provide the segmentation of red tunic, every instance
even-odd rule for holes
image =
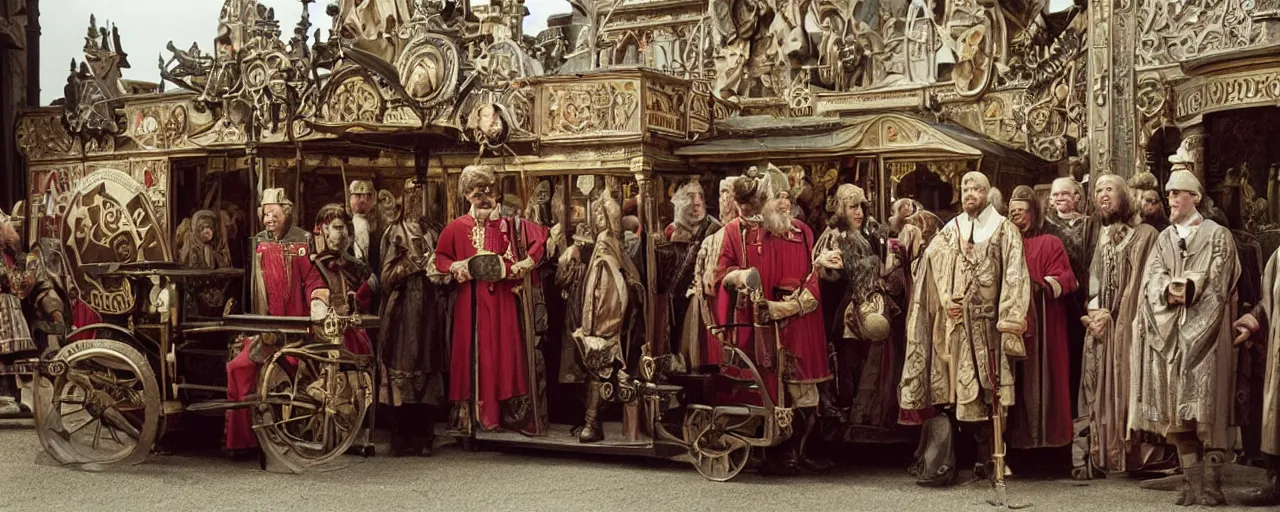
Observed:
[[[528,394],[527,359],[514,289],[522,281],[510,278],[495,283],[472,281],[458,285],[452,339],[449,398],[453,401],[466,401],[472,399],[472,335],[476,336],[479,396],[476,401],[481,427],[486,430],[495,430],[501,427],[503,402]],[[435,263],[438,271],[447,273],[454,262],[463,261],[477,254],[477,244],[487,251],[502,255],[509,277],[515,261],[510,243],[515,234],[511,232],[512,222],[507,219],[486,222],[483,231],[483,239],[472,241],[476,221],[472,215],[464,215],[451,222],[442,232],[438,241]],[[535,263],[542,259],[546,240],[530,221],[522,221],[528,243],[528,255]],[[472,318],[472,299],[477,317]]]
[[[1066,306],[1065,299],[1079,287],[1063,244],[1055,235],[1039,234],[1024,239],[1024,251],[1029,276],[1033,285],[1032,304],[1028,309],[1027,330],[1024,334],[1027,358],[1015,365],[1016,399],[1010,413],[1009,433],[1011,446],[1015,448],[1034,448],[1063,446],[1072,442],[1072,418]],[[1056,299],[1045,278],[1052,276],[1062,287]]]
[[[309,256],[310,251],[305,232],[295,227],[286,237],[284,242],[265,240],[266,234],[260,234],[256,250],[266,301],[266,311],[256,310],[255,313],[276,316],[310,317],[309,305],[311,292],[324,286],[323,278],[315,270]],[[256,391],[258,365],[249,358],[251,343],[244,341],[242,351],[227,365],[228,397],[229,401],[240,401]],[[226,448],[234,450],[257,447],[257,440],[251,428],[251,414],[247,408],[226,411]]]
[[[784,299],[783,294],[801,287],[808,289],[820,304],[818,281],[812,262],[812,246],[814,238],[809,227],[798,220],[793,220],[791,237],[785,238],[778,237],[759,227],[751,227],[746,230],[745,238],[741,219],[735,219],[725,226],[725,235],[715,275],[718,285],[729,271],[754,267],[759,271],[765,298],[772,301]],[[831,375],[828,359],[828,352],[820,306],[816,311],[785,321],[779,334],[782,346],[795,358],[794,363],[782,366],[788,370],[782,377],[789,383],[814,383],[830,379]],[[752,328],[740,328],[737,333],[737,343],[750,355],[756,358]],[[775,396],[776,373],[762,369],[766,384]],[[750,323],[751,311],[746,308],[737,308],[736,323]],[[754,361],[759,366],[762,361]]]

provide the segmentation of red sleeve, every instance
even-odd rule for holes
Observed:
[[[305,292],[306,304],[309,304],[313,294],[316,290],[329,288],[322,275],[315,267],[313,262],[307,261],[303,269],[299,269],[303,273],[302,282],[305,288]]]
[[[372,288],[367,280],[365,280],[357,291],[355,297],[359,311],[368,312],[372,312],[372,305],[373,293]]]
[[[724,227],[725,233],[715,272],[715,279],[718,287],[725,275],[731,271],[738,269],[740,264],[740,248],[742,241],[742,234],[739,228],[741,223],[734,221]]]
[[[670,240],[674,232],[675,227],[674,223],[667,225],[664,231],[664,235],[667,240]]]
[[[436,250],[434,259],[437,271],[444,273],[450,272],[450,267],[457,259],[456,248],[454,242],[457,236],[456,222],[450,222],[443,230],[437,241]]]
[[[1062,287],[1061,297],[1073,292],[1078,288],[1079,284],[1072,270],[1069,259],[1061,240],[1054,236],[1050,236],[1047,243],[1042,246],[1043,251],[1040,257],[1044,259],[1045,268],[1044,277],[1054,277]]]
[[[549,230],[546,228],[534,222],[522,219],[522,233],[527,245],[526,255],[536,263],[540,263],[546,254],[546,244],[549,237]]]

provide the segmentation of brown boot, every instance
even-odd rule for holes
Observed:
[[[588,381],[587,388],[586,408],[583,427],[579,433],[579,443],[592,443],[604,440],[604,434],[598,419],[598,411],[601,399],[599,387],[599,383],[594,381]]]
[[[1220,506],[1225,504],[1226,500],[1221,489],[1222,483],[1222,472],[1225,461],[1225,453],[1220,450],[1211,450],[1206,452],[1203,468],[1203,488],[1198,503],[1205,506]]]
[[[1254,490],[1249,493],[1241,500],[1243,505],[1257,507],[1267,507],[1280,506],[1280,456],[1269,456],[1267,458],[1267,482],[1263,487]]]

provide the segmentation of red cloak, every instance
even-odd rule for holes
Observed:
[[[475,401],[482,429],[495,430],[501,427],[505,408],[519,428],[531,428],[533,424],[529,416],[518,418],[521,407],[511,400],[528,396],[527,357],[514,289],[522,282],[512,277],[511,267],[516,261],[511,243],[517,235],[512,232],[513,222],[506,218],[484,223],[482,239],[472,240],[476,219],[471,215],[464,215],[449,223],[440,235],[435,256],[437,271],[447,273],[454,262],[463,261],[477,254],[479,245],[485,250],[502,256],[508,278],[498,282],[471,281],[457,285],[452,341],[449,400],[462,402],[472,399],[472,335],[476,337],[479,398]],[[544,231],[530,221],[521,220],[521,229],[527,248],[527,256],[536,263],[542,259],[545,248]],[[473,298],[477,318],[472,318]]]
[[[1079,287],[1063,244],[1058,237],[1048,234],[1038,234],[1024,239],[1024,251],[1029,276],[1033,284],[1032,303],[1028,309],[1027,330],[1024,335],[1028,358],[1015,364],[1016,393],[1015,405],[1010,410],[1009,434],[1011,446],[1015,448],[1035,448],[1064,446],[1071,442],[1073,426],[1068,349],[1066,302],[1070,294]],[[1061,287],[1056,296],[1045,277],[1053,277]]]

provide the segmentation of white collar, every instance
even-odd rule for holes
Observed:
[[[955,218],[961,241],[968,241],[971,233],[974,243],[984,243],[995,233],[1004,217],[997,213],[992,205],[988,204],[976,217],[963,212]]]
[[[1194,229],[1202,223],[1204,219],[1202,215],[1198,211],[1181,223],[1174,223],[1175,231],[1180,238],[1188,238]]]

